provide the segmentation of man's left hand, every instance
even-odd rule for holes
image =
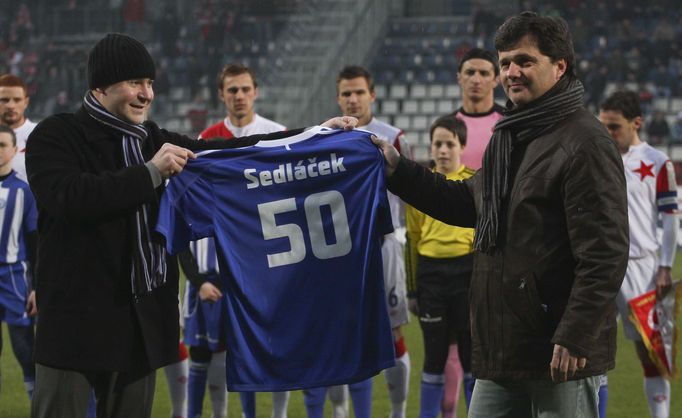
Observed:
[[[29,294],[27,299],[26,310],[27,314],[31,317],[35,316],[38,312],[36,303],[35,298],[35,290],[32,290]]]
[[[553,382],[558,383],[567,381],[569,377],[574,376],[577,370],[582,370],[585,366],[587,361],[586,358],[579,358],[571,354],[568,349],[556,343],[554,346],[553,356],[550,365],[551,377]]]
[[[355,128],[358,123],[358,119],[354,117],[350,116],[345,116],[341,117],[335,117],[324,122],[321,126],[334,129],[338,129],[351,130]]]
[[[656,292],[656,296],[657,300],[662,299],[670,289],[672,285],[671,267],[660,266],[656,274],[655,278]]]

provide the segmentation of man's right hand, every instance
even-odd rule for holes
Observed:
[[[417,298],[408,298],[408,308],[411,313],[416,316],[419,316],[419,309],[418,302]]]
[[[215,286],[209,282],[204,282],[201,286],[199,290],[199,296],[202,301],[208,300],[214,302],[218,301],[222,296],[222,292]]]
[[[178,174],[182,171],[188,160],[196,158],[196,155],[191,151],[186,149],[169,143],[165,143],[154,156],[150,161],[159,171],[163,179],[167,179],[172,176]]]
[[[397,167],[398,163],[400,159],[400,155],[397,149],[387,141],[381,140],[373,135],[371,139],[374,144],[380,149],[384,157],[385,161],[385,171],[386,177],[391,177]]]

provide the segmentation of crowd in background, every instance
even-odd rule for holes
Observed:
[[[267,65],[267,53],[276,48],[277,35],[286,23],[288,17],[315,3],[298,0],[277,1],[215,0],[164,2],[156,0],[39,0],[16,2],[0,0],[0,73],[8,72],[22,77],[28,84],[34,117],[40,118],[53,113],[72,109],[80,103],[84,90],[84,63],[92,38],[111,31],[125,32],[144,40],[159,65],[155,89],[162,98],[174,85],[189,88],[189,97],[193,99],[202,88],[209,87],[210,101],[205,106],[214,108],[219,104],[213,80],[208,74],[215,74],[226,62],[241,61],[257,71]],[[586,87],[586,105],[596,112],[608,83],[614,82],[638,91],[646,114],[646,130],[653,144],[667,142],[682,143],[682,112],[672,121],[654,111],[653,100],[660,98],[682,97],[682,12],[676,0],[657,0],[644,3],[633,0],[606,1],[602,0],[537,1],[527,0],[518,3],[519,10],[535,10],[546,15],[560,15],[568,21],[574,38],[579,76]],[[452,42],[452,54],[460,56],[473,46],[492,49],[492,36],[507,12],[471,0],[469,7],[471,22],[467,35]],[[160,111],[171,111],[160,106]]]

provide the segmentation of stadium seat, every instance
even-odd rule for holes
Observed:
[[[382,100],[381,103],[381,112],[384,114],[389,115],[393,115],[398,113],[399,111],[399,102],[396,100],[386,99],[388,100]]]
[[[425,85],[421,84],[413,84],[411,87],[410,91],[410,95],[412,98],[419,99],[424,98],[426,97],[427,89]]]
[[[417,100],[408,99],[404,99],[402,103],[402,113],[407,114],[415,114],[419,112],[419,104]]]
[[[428,90],[427,97],[436,99],[444,97],[444,86],[441,84],[433,84],[428,87]]]
[[[416,130],[423,130],[428,129],[429,125],[428,119],[426,116],[418,115],[419,116],[414,116],[412,119],[412,128]]]
[[[422,102],[421,100],[420,112],[423,114],[430,115],[436,113],[436,104],[435,100],[423,100]]]
[[[400,129],[404,130],[408,130],[411,128],[410,117],[408,116],[399,115],[394,118],[394,126],[398,127]]]
[[[390,90],[390,94],[391,98],[398,99],[402,99],[406,97],[407,97],[407,86],[404,84],[393,84]]]
[[[457,99],[461,97],[461,91],[460,86],[455,84],[450,84],[452,85],[448,85],[445,87],[445,91],[444,93],[447,98]]]

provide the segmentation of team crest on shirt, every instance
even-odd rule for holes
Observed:
[[[640,161],[640,168],[633,170],[635,172],[639,173],[641,182],[642,181],[644,181],[647,176],[655,177],[653,170],[654,164],[647,165],[644,161]]]

